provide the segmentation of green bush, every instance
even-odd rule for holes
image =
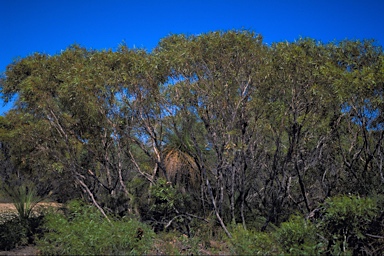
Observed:
[[[15,218],[13,219],[8,221],[0,225],[0,250],[4,250],[7,251],[21,245],[26,245],[28,242],[28,228],[24,225],[22,223],[19,219]]]
[[[121,219],[123,220],[112,219],[110,223],[104,218],[96,208],[78,201],[73,201],[68,206],[69,212],[65,214],[55,213],[51,213],[47,214],[44,226],[46,232],[43,238],[39,239],[38,246],[42,254],[75,255],[126,254],[124,255],[135,254],[145,254],[151,247],[154,234],[150,228],[136,220],[132,219]]]
[[[377,252],[377,248],[373,248],[376,246],[383,248],[383,239],[384,229],[382,208],[378,204],[376,199],[370,198],[361,198],[357,196],[337,196],[327,200],[324,205],[325,210],[322,217],[320,224],[324,237],[328,239],[328,252],[334,254],[343,254],[347,253],[360,254],[371,254]]]
[[[282,223],[280,227],[276,230],[275,235],[277,240],[285,253],[303,255],[315,255],[320,253],[324,249],[324,245],[319,241],[319,237],[317,236],[316,229],[315,225],[301,216],[294,215],[286,222]]]
[[[179,213],[185,211],[185,202],[188,202],[188,198],[177,191],[177,189],[172,186],[172,184],[161,178],[149,189],[151,197],[150,206],[146,214],[145,218],[151,221],[154,228],[157,233],[163,231],[167,224],[171,222],[168,228],[169,230],[174,229],[187,232],[185,227],[189,220],[181,216],[177,217]]]
[[[237,225],[231,228],[232,237],[229,241],[231,253],[238,255],[267,255],[276,254],[280,250],[278,246],[271,233],[267,232],[259,232],[251,230],[245,230],[241,225]]]
[[[153,203],[150,210],[154,213],[158,213],[164,215],[166,215],[173,212],[175,206],[183,202],[181,194],[169,183],[164,179],[158,179],[156,184],[150,188],[151,198],[152,196]]]
[[[41,235],[39,227],[41,225],[43,217],[41,216],[39,217],[33,217],[26,220],[21,221],[21,220],[15,217],[12,219],[8,220],[0,225],[0,250],[5,250],[7,251],[16,248],[17,246],[21,246],[29,244],[33,244],[35,242],[35,238]]]

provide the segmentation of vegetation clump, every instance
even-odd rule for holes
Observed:
[[[147,254],[152,245],[154,234],[152,230],[147,226],[134,219],[127,218],[119,219],[113,219],[109,222],[105,219],[95,207],[83,203],[79,201],[73,201],[68,204],[68,208],[65,214],[52,212],[46,215],[43,227],[45,234],[37,243],[42,254],[54,255],[103,255],[107,254],[112,255],[140,255]]]
[[[220,249],[243,253],[322,254],[357,253],[375,253],[382,249],[383,205],[376,195],[383,194],[384,124],[384,57],[382,48],[371,40],[322,43],[310,38],[302,38],[294,42],[278,42],[271,45],[264,44],[262,36],[251,31],[208,32],[197,36],[171,35],[161,40],[152,52],[123,45],[116,50],[96,51],[73,45],[53,56],[37,53],[11,63],[0,80],[0,91],[4,100],[8,101],[16,96],[15,107],[0,119],[0,178],[3,184],[16,188],[25,182],[34,184],[36,196],[64,203],[80,199],[86,204],[57,217],[57,223],[51,215],[46,215],[46,232],[40,245],[57,253],[85,253],[81,246],[95,253],[147,251],[141,244],[130,240],[138,228],[151,235],[148,225],[158,234],[169,232],[186,236],[193,244],[180,239],[175,243],[204,250],[219,240]],[[18,204],[20,221],[30,219],[33,204]],[[116,232],[116,247],[109,247],[102,241],[111,241],[103,233]],[[81,240],[78,227],[88,234]],[[80,216],[81,211],[89,212],[89,217]],[[28,189],[20,195],[31,195]],[[253,242],[264,239],[266,243]],[[195,253],[197,249],[185,250]],[[79,237],[72,241],[69,237]]]

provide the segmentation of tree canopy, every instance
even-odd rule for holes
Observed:
[[[122,46],[116,51],[106,50],[102,51],[88,50],[78,45],[74,45],[54,56],[37,53],[10,64],[0,82],[1,92],[5,101],[16,95],[16,106],[0,119],[1,162],[2,183],[14,184],[26,181],[34,182],[40,195],[53,195],[59,201],[80,197],[88,198],[102,213],[134,214],[162,229],[175,225],[179,228],[188,228],[194,219],[205,221],[212,215],[230,237],[226,226],[230,223],[240,223],[246,228],[258,215],[265,219],[264,228],[270,223],[276,224],[286,220],[294,212],[310,213],[329,197],[344,194],[370,195],[383,192],[384,176],[383,119],[384,57],[382,49],[372,41],[349,41],[322,43],[309,38],[300,39],[294,42],[278,42],[269,46],[263,42],[262,36],[250,31],[208,32],[199,36],[171,35],[161,40],[152,52]],[[174,221],[181,216],[185,219],[182,223]]]

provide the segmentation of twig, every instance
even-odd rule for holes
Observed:
[[[382,236],[375,235],[369,234],[364,234],[367,236],[374,238],[380,239],[384,239],[384,237]]]

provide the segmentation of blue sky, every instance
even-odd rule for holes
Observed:
[[[35,52],[40,52],[54,55],[75,43],[90,49],[116,49],[123,41],[130,47],[144,48],[151,50],[163,38],[170,34],[199,34],[211,31],[237,29],[250,29],[263,36],[265,43],[292,41],[301,37],[310,37],[323,42],[347,39],[376,39],[380,45],[384,45],[384,0],[316,0],[267,0],[263,1],[253,0],[165,0],[161,1],[149,0],[136,1],[130,0],[0,0],[0,26],[1,30],[0,51],[0,73],[4,72],[7,65],[19,57],[25,57]],[[0,99],[0,115],[4,114],[13,104],[4,105]]]

